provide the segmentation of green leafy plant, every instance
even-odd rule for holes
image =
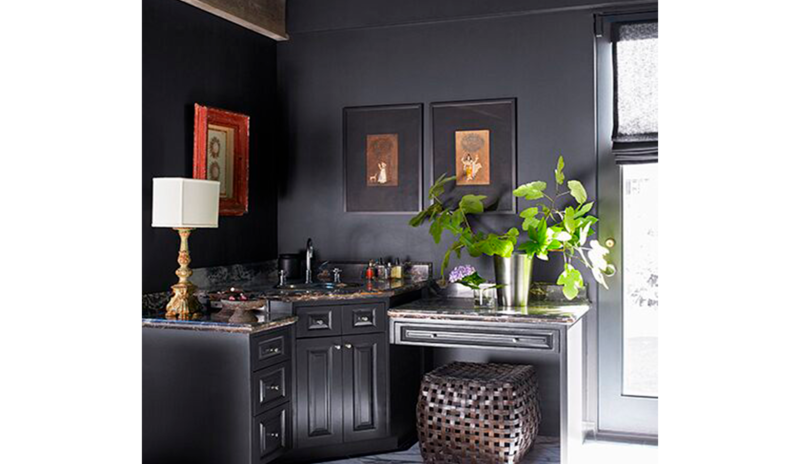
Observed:
[[[443,232],[447,231],[454,236],[455,240],[446,251],[441,266],[441,275],[443,279],[452,253],[459,257],[465,248],[469,255],[475,257],[485,254],[489,256],[497,255],[505,257],[510,257],[516,246],[519,233],[518,228],[512,228],[503,234],[485,233],[481,231],[474,231],[469,221],[470,216],[478,215],[484,212],[484,201],[487,197],[483,195],[464,195],[456,205],[447,205],[439,198],[444,192],[446,184],[455,180],[455,176],[448,177],[442,174],[429,190],[428,198],[432,201],[430,206],[416,215],[408,222],[411,226],[418,227],[430,220],[429,234],[433,237],[435,243],[440,243]]]
[[[608,288],[604,277],[610,270],[610,266],[604,257],[610,252],[595,240],[588,240],[595,232],[592,227],[599,219],[589,214],[593,206],[593,202],[587,202],[587,192],[579,180],[570,180],[566,182],[566,188],[562,187],[565,181],[563,156],[559,156],[555,171],[555,185],[553,194],[546,193],[547,183],[543,181],[531,182],[520,186],[513,191],[513,195],[538,203],[523,210],[519,215],[523,219],[522,228],[527,234],[528,240],[520,244],[518,249],[547,262],[550,252],[562,253],[564,262],[564,268],[556,283],[562,285],[564,295],[569,299],[575,298],[584,284],[582,273],[573,266],[573,260],[577,259],[589,269],[597,282]],[[567,206],[563,209],[557,208],[561,198],[571,196],[577,204]]]

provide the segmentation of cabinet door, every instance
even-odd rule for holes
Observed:
[[[381,438],[388,434],[388,377],[387,360],[388,345],[387,334],[377,334],[344,336],[343,363],[344,386],[343,390],[344,442]]]
[[[297,340],[296,344],[297,394],[296,398],[297,422],[296,438],[298,447],[308,447],[342,443],[342,342],[341,337],[327,337],[323,338]]]

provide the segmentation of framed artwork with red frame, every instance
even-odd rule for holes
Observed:
[[[193,177],[197,179],[215,180],[220,182],[220,197],[219,214],[225,216],[241,216],[248,212],[249,121],[250,116],[195,104]]]

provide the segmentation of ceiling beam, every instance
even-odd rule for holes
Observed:
[[[283,41],[288,40],[285,23],[286,0],[180,0],[196,7],[277,41]]]

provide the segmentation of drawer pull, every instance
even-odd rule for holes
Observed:
[[[317,319],[316,321],[315,319],[315,324],[318,325],[325,325],[325,321],[321,319]]]
[[[337,344],[335,344],[334,347],[335,349],[340,350],[342,348],[341,345]]]
[[[268,434],[269,437],[274,438],[279,438],[280,434],[276,432],[272,432]]]
[[[270,385],[269,388],[269,390],[278,391],[280,390],[280,386],[276,385]]]
[[[369,322],[370,318],[367,316],[360,316],[359,319],[360,322]]]
[[[280,351],[281,350],[277,347],[272,347],[267,350],[268,353],[279,353]]]
[[[345,346],[345,348],[350,349],[352,348],[352,344],[348,343],[346,343]]]

